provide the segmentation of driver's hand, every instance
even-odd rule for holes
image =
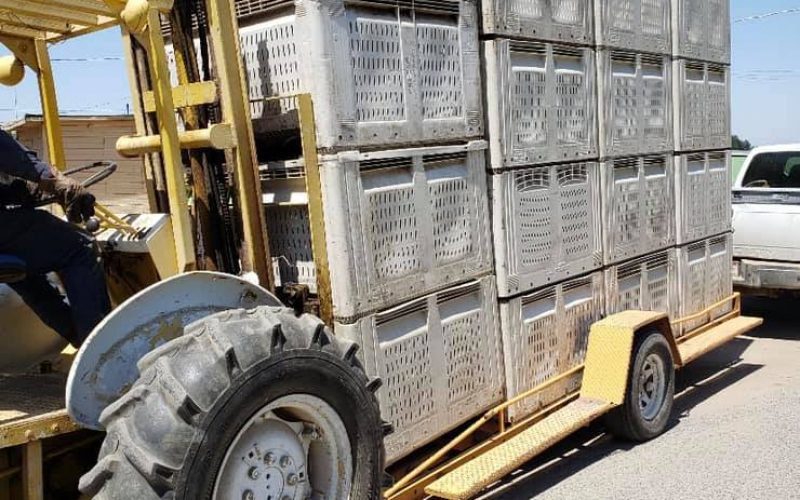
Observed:
[[[41,189],[46,192],[55,196],[65,212],[69,221],[76,224],[86,222],[95,215],[95,211],[94,207],[96,200],[95,196],[88,192],[78,181],[66,176],[59,172],[55,171],[52,178],[42,179],[39,184]]]

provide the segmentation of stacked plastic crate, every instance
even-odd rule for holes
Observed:
[[[597,84],[592,1],[529,0],[525,1],[484,0],[482,4],[486,109],[490,147],[489,159],[495,257],[508,397],[515,396],[579,365],[584,359],[589,325],[602,316],[603,307],[602,241],[600,211],[601,178],[598,161]],[[579,381],[572,379],[511,408],[510,417],[516,419],[562,396]]]
[[[240,32],[252,98],[258,99],[309,91],[314,101],[336,334],[361,344],[359,355],[369,375],[381,377],[384,386],[377,392],[383,414],[396,430],[385,442],[390,462],[494,405],[503,398],[503,375],[492,260],[479,58],[477,0],[371,1],[299,0],[255,23],[252,18]],[[263,181],[271,248],[282,282],[304,283],[315,289],[315,272],[311,251],[303,160],[267,162]],[[278,151],[276,137],[288,138],[289,152],[298,117],[290,100],[253,103],[258,142],[269,152]]]
[[[705,309],[729,296],[732,292],[730,265],[732,257],[730,163],[730,41],[729,0],[673,0],[673,51],[674,61],[675,147],[678,262],[680,294],[679,313],[684,317]],[[701,325],[709,318],[700,318],[693,322],[682,325],[676,334],[681,335]],[[711,319],[730,311],[728,305],[711,312]]]

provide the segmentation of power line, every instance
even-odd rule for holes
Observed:
[[[54,62],[94,62],[117,61],[122,61],[124,57],[118,56],[109,56],[105,57],[81,58],[52,58],[51,60]]]
[[[783,10],[754,15],[733,20],[733,23],[740,23],[744,22],[760,20],[771,17],[780,15],[800,13],[800,8],[792,8]]]

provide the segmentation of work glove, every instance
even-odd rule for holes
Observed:
[[[56,171],[51,178],[44,178],[40,180],[39,185],[43,191],[54,196],[65,212],[68,220],[73,223],[77,224],[86,222],[95,215],[95,211],[94,207],[96,200],[95,196],[88,192],[79,182]]]

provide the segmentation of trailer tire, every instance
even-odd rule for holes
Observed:
[[[188,326],[183,336],[152,351],[138,363],[141,376],[131,389],[103,412],[100,420],[107,432],[97,465],[80,480],[80,490],[97,499],[197,499],[226,498],[244,484],[252,484],[255,492],[270,488],[271,498],[306,497],[312,489],[324,493],[321,498],[378,499],[385,484],[383,438],[392,428],[381,420],[375,392],[380,385],[379,379],[368,379],[355,355],[358,345],[335,338],[319,319],[307,314],[297,318],[289,308],[264,307],[248,311],[238,310],[216,314]],[[245,489],[237,498],[252,498],[254,494]],[[249,476],[239,478],[243,466]]]
[[[608,429],[615,437],[634,442],[645,442],[663,433],[670,420],[674,399],[674,384],[675,372],[670,346],[660,331],[649,331],[637,337],[634,343],[634,348],[624,403],[605,416],[605,423]]]

